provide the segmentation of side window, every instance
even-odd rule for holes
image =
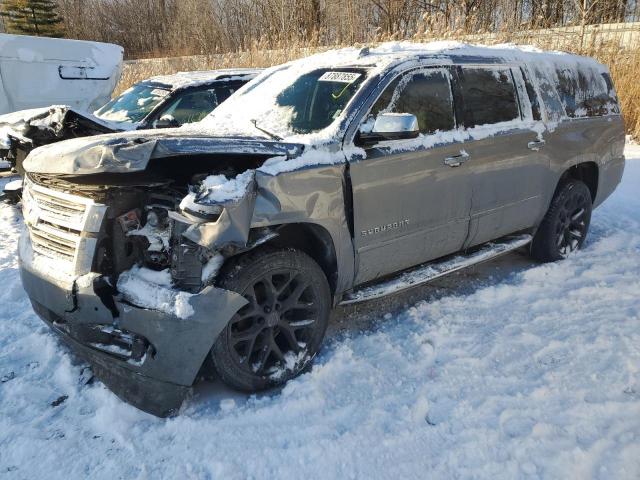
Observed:
[[[234,84],[227,86],[220,86],[215,89],[218,105],[222,103],[227,99],[238,89],[243,85],[241,84]]]
[[[605,83],[607,91],[604,96],[606,99],[606,105],[609,113],[619,114],[620,112],[619,101],[613,83],[609,73],[600,73]]]
[[[530,102],[532,110],[533,119],[537,121],[541,120],[541,116],[540,103],[538,97],[532,84],[531,83],[529,78],[522,67],[520,70],[525,83],[526,92]]]
[[[464,105],[462,113],[463,123],[466,128],[515,120],[520,117],[516,92],[510,68],[490,68],[464,67],[459,70],[460,88]]]
[[[180,125],[196,122],[201,120],[218,106],[218,102],[215,89],[190,92],[180,95],[159,115],[161,116],[170,115]]]
[[[564,118],[565,114],[564,108],[559,98],[555,87],[546,73],[548,70],[539,65],[534,64],[529,66],[533,71],[545,109],[548,119],[554,122],[558,122]]]
[[[613,113],[620,113],[613,85],[608,74],[601,74],[594,69],[579,64],[575,66],[564,66],[556,69],[558,92],[567,115],[574,118],[601,116]]]
[[[408,73],[397,78],[388,86],[373,106],[371,113],[374,117],[381,113],[409,113],[416,116],[420,132],[424,134],[429,134],[439,131],[448,131],[455,128],[450,81],[448,71],[434,69],[432,70],[421,70]]]

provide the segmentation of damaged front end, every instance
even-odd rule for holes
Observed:
[[[91,115],[81,113],[67,106],[52,106],[52,107],[12,113],[0,116],[0,160],[4,163],[3,168],[13,170],[22,175],[24,171],[22,164],[27,155],[37,147],[68,139],[110,133],[117,131],[112,125],[107,125]]]
[[[145,142],[133,140],[129,146],[102,144],[102,155],[83,155],[82,163],[70,151],[58,158],[57,173],[48,173],[41,153],[27,160],[23,207],[26,228],[20,240],[20,263],[22,282],[37,314],[69,343],[77,353],[91,363],[97,377],[124,400],[154,415],[165,416],[175,413],[192,386],[214,342],[236,311],[248,302],[239,294],[216,287],[213,282],[225,259],[275,237],[277,232],[268,227],[250,229],[257,193],[256,168],[276,153],[292,150],[293,146],[240,145],[238,153],[217,153],[211,143],[207,157],[184,156],[184,150],[193,151],[193,143],[152,140]],[[123,159],[138,158],[135,166],[122,167]],[[149,163],[160,150],[163,157]],[[213,178],[204,173],[220,172]],[[94,168],[87,164],[90,160],[97,162]],[[101,173],[78,174],[97,170]],[[215,190],[216,180],[222,188]]]

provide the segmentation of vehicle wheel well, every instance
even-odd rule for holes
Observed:
[[[330,234],[324,227],[315,224],[303,223],[281,225],[277,230],[279,235],[267,244],[280,248],[294,248],[304,252],[312,258],[321,268],[325,274],[332,294],[335,294],[337,283],[337,261],[334,243]]]
[[[594,162],[584,162],[573,166],[563,173],[556,189],[556,192],[569,180],[573,179],[581,181],[586,184],[590,191],[592,202],[595,202],[597,192],[598,184],[599,170],[597,164]]]

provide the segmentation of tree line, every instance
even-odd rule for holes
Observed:
[[[385,38],[410,38],[415,35],[457,33],[476,33],[632,21],[638,20],[640,0],[93,0],[0,0],[0,16],[7,32],[113,42],[122,45],[129,57],[138,57],[221,53],[246,50],[260,43],[266,48],[283,48],[288,44],[329,45],[362,43]]]

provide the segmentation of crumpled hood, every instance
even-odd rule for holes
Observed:
[[[14,137],[25,143],[31,143],[29,136],[29,131],[34,128],[40,131],[46,131],[54,137],[60,137],[65,127],[65,120],[72,114],[75,120],[79,118],[100,128],[104,131],[116,131],[129,130],[136,127],[135,124],[119,122],[106,121],[87,112],[83,112],[65,105],[54,105],[49,107],[26,110],[0,115],[0,145],[10,146],[10,137]]]
[[[26,172],[53,174],[67,174],[126,173],[145,170],[150,160],[157,158],[164,158],[183,155],[212,154],[249,154],[275,156],[296,157],[303,152],[303,145],[251,138],[189,136],[184,133],[168,129],[164,130],[112,134],[74,139],[40,147],[32,151],[25,160],[23,165]]]
[[[38,126],[41,122],[45,128],[50,128],[55,135],[57,129],[57,125],[52,116],[60,116],[59,112],[69,107],[61,106],[51,106],[53,107],[24,110],[2,115],[0,115],[0,148],[11,148],[11,137],[15,138],[28,143],[30,140],[24,136],[25,132],[30,128],[32,120]]]

